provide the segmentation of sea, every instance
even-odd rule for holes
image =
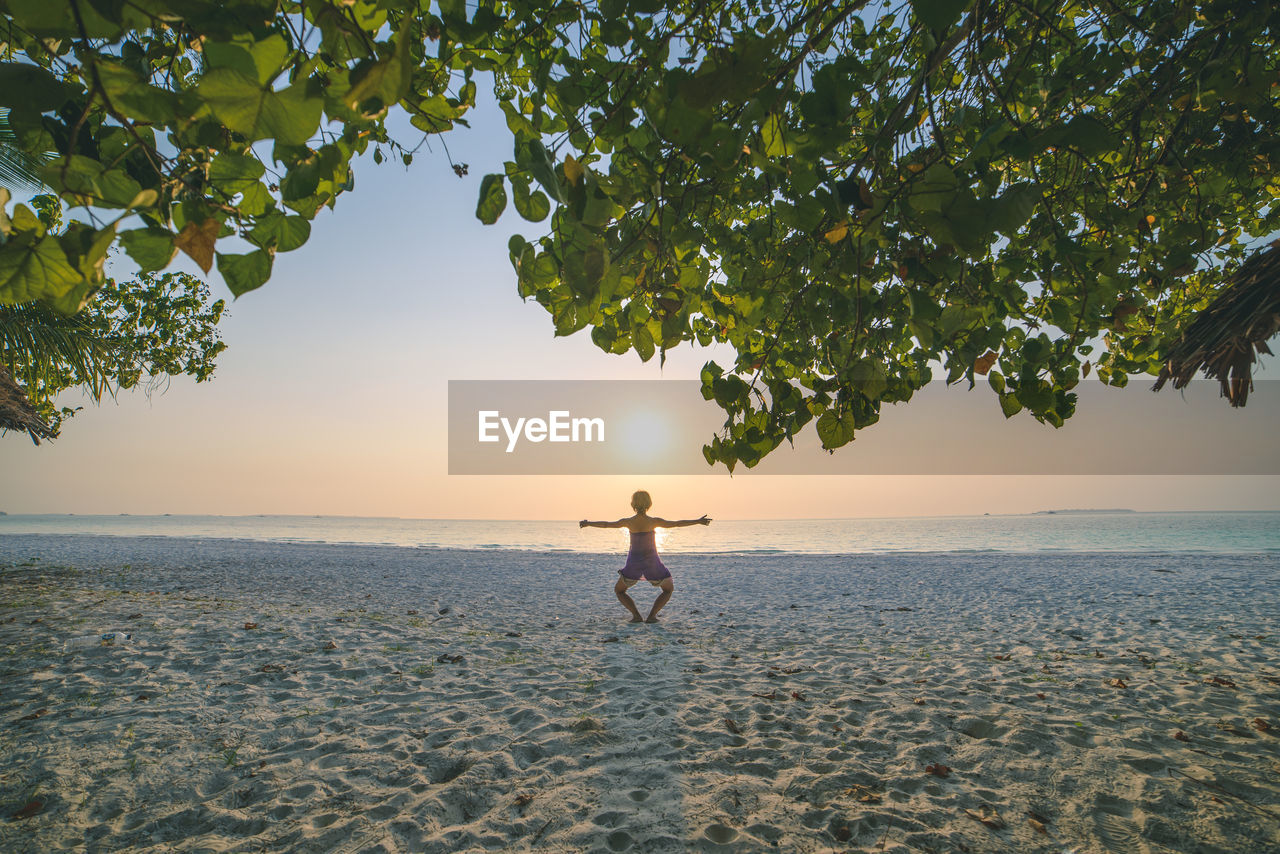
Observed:
[[[1103,552],[1152,553],[1264,553],[1280,551],[1280,512],[1153,512],[1064,510],[1021,515],[779,520],[719,519],[711,525],[660,531],[659,548],[665,553],[749,554],[1002,553]],[[75,515],[0,515],[0,536],[22,534],[242,540],[257,542],[394,546],[419,549],[503,550],[584,553],[614,553],[627,550],[627,531],[579,527],[576,521],[452,520],[325,516]]]

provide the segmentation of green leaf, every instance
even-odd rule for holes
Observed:
[[[322,177],[321,173],[322,165],[317,158],[310,158],[291,167],[280,184],[281,199],[286,203],[308,199],[316,194]]]
[[[1027,382],[1020,384],[1017,393],[1017,399],[1020,404],[1033,413],[1040,414],[1054,406],[1056,400],[1054,392],[1047,382],[1041,381],[1037,382]]]
[[[344,103],[351,109],[358,109],[368,101],[375,101],[381,111],[399,102],[409,92],[414,67],[409,48],[412,41],[413,27],[406,23],[396,40],[393,51],[362,72],[356,80],[354,71],[351,86],[344,97]]]
[[[103,269],[107,254],[116,237],[114,223],[102,229],[80,222],[72,222],[56,239],[68,263],[77,269],[78,281],[63,293],[46,293],[40,299],[61,314],[70,315],[79,312],[104,281]]]
[[[527,181],[513,178],[512,183],[514,206],[521,217],[531,222],[539,222],[546,218],[550,211],[550,202],[546,195],[540,190],[535,190],[531,192]]]
[[[62,82],[44,68],[28,63],[17,63],[5,62],[0,64],[0,107],[41,112],[55,110],[76,94],[76,87]]]
[[[42,168],[41,175],[47,183],[75,205],[111,208],[128,208],[134,205],[142,191],[141,185],[121,169],[105,170],[100,162],[86,156],[74,155],[69,158],[60,158],[49,163]]]
[[[466,21],[466,5],[465,0],[439,0],[442,18],[451,24],[455,24]]]
[[[943,163],[936,163],[912,180],[908,195],[912,208],[918,211],[926,211],[939,212],[954,199],[959,187],[959,182],[954,172]]]
[[[201,80],[198,91],[220,122],[250,141],[271,138],[284,145],[304,145],[318,128],[323,108],[323,98],[310,95],[307,81],[301,80],[282,90],[274,91],[262,87],[257,81],[234,69],[218,68],[207,73]]]
[[[1022,182],[1010,186],[999,198],[993,208],[992,217],[992,226],[1007,236],[1011,236],[1021,228],[1031,217],[1041,198],[1039,189],[1034,183]]]
[[[273,211],[257,219],[254,229],[248,234],[248,239],[257,246],[264,248],[273,248],[280,252],[292,251],[305,244],[310,235],[311,228],[310,223],[305,217],[294,215],[286,215],[278,211]]]
[[[1009,418],[1021,411],[1022,405],[1015,394],[1011,393],[1004,393],[999,395],[999,399],[1002,411],[1005,417]]]
[[[988,212],[988,207],[981,204],[966,189],[958,192],[946,209],[945,216],[955,243],[965,251],[971,255],[981,254],[983,248],[989,244],[993,236],[992,228],[993,224]]]
[[[257,81],[259,71],[247,44],[216,40],[207,40],[203,43],[202,51],[204,58],[204,69],[207,74],[215,70],[232,70],[251,80]],[[265,83],[258,81],[259,88],[265,88]]]
[[[270,138],[287,145],[304,145],[316,131],[319,125],[323,108],[323,98],[311,95],[309,81],[299,81],[290,86],[273,93],[265,100],[260,122],[263,133],[261,138]]]
[[[540,140],[518,140],[515,149],[516,161],[517,165],[529,171],[551,198],[561,203],[565,201],[558,178],[555,172],[553,159]]]
[[[201,79],[198,88],[199,95],[203,97],[216,118],[231,130],[241,134],[251,140],[262,138],[259,131],[265,101],[271,95],[270,90],[264,88],[253,78],[248,76],[242,71],[226,67],[210,69]]]
[[[112,9],[109,3],[101,4],[107,7],[109,17],[104,17],[93,3],[78,2],[78,7],[74,12],[70,0],[6,0],[4,12],[15,21],[20,21],[25,31],[41,38],[66,39],[86,37],[92,39],[117,39],[124,28],[120,7]]]
[[[504,113],[508,128],[517,140],[525,140],[536,137],[537,133],[529,119],[518,111],[513,105],[506,101],[501,101],[500,106]]]
[[[828,409],[818,418],[816,429],[824,449],[831,450],[844,446],[854,439],[855,427],[853,414],[849,412],[839,415],[833,410]]]
[[[609,255],[602,242],[588,248],[583,254],[583,269],[586,280],[597,287],[609,268]]]
[[[915,15],[922,23],[936,31],[944,31],[949,29],[957,22],[964,11],[972,4],[973,0],[910,0],[910,4]]]
[[[791,147],[786,139],[787,131],[785,120],[777,114],[771,114],[765,121],[761,130],[761,134],[765,155],[769,157],[781,157],[791,153]]]
[[[34,239],[34,233],[20,238],[12,238],[0,247],[0,304],[24,303],[34,300],[52,300],[65,295],[83,280],[83,276],[69,263],[65,252],[55,237],[50,235]]]
[[[588,180],[582,207],[581,221],[586,225],[598,228],[607,226],[619,211],[618,206],[601,189],[596,178],[593,174]]]
[[[123,232],[120,237],[121,244],[130,257],[145,271],[154,271],[162,269],[170,263],[177,251],[173,241],[173,234],[167,230],[156,228],[143,228]]]
[[[95,67],[96,73],[114,108],[141,122],[163,125],[175,121],[179,97],[172,92],[150,85],[133,69],[114,62],[98,61]]]
[[[564,280],[573,293],[582,297],[593,298],[599,294],[601,281],[608,270],[609,262],[608,253],[602,241],[598,238],[580,246],[572,246],[567,249],[563,269]]]
[[[505,208],[507,201],[507,197],[504,185],[504,177],[500,174],[493,173],[485,176],[482,180],[479,200],[476,211],[476,216],[485,224],[491,224],[495,223]]]
[[[254,156],[242,155],[221,151],[214,159],[210,165],[208,176],[210,183],[229,195],[246,192],[254,185],[256,185],[265,172],[264,164]]]
[[[554,300],[553,316],[555,324],[555,336],[568,336],[584,328],[592,321],[593,313],[591,306],[583,304],[570,295]]]
[[[55,298],[47,298],[42,301],[60,314],[68,316],[76,314],[82,310],[92,297],[101,287],[101,283],[82,277],[75,285],[64,294]]]
[[[632,344],[635,351],[640,357],[642,361],[646,362],[653,357],[656,348],[652,333],[648,329],[647,325],[640,324],[632,328]]]
[[[262,286],[270,277],[273,258],[272,253],[264,249],[246,254],[236,255],[217,253],[217,267],[229,289],[237,297]]]
[[[448,98],[440,94],[435,94],[419,102],[414,113],[411,118],[411,124],[427,133],[439,133],[451,129],[463,112],[460,108],[450,104]]]
[[[267,86],[281,74],[292,50],[279,33],[273,33],[263,39],[256,42],[248,49],[260,84]]]
[[[258,182],[249,186],[245,189],[237,206],[241,214],[245,216],[254,217],[261,215],[274,206],[274,200],[266,186]]]
[[[1076,148],[1088,157],[1114,150],[1119,144],[1119,139],[1108,127],[1096,118],[1086,115],[1074,117],[1067,125],[1060,143]]]
[[[865,397],[875,400],[879,399],[887,387],[887,379],[883,366],[879,363],[868,359],[856,363],[850,371],[850,381],[854,389],[862,393]]]

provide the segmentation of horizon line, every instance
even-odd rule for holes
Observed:
[[[1043,515],[1119,515],[1192,514],[1215,513],[1221,514],[1280,513],[1280,508],[1239,509],[1143,510],[1128,508],[1051,508],[1018,512],[955,513],[904,515],[813,517],[806,516],[788,517],[738,517],[714,519],[711,521],[752,522],[836,521],[855,521],[901,519],[930,519],[1008,517]],[[211,518],[234,519],[273,518],[391,520],[405,522],[514,522],[571,523],[578,520],[571,518],[426,517],[411,517],[339,514],[285,513],[253,513],[231,514],[205,513],[78,513],[72,512],[18,513],[0,511],[0,519],[43,516],[50,517],[115,518],[127,517],[142,518]]]

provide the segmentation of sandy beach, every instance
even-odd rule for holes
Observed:
[[[629,625],[611,590],[620,556],[111,537],[9,536],[0,545],[0,851],[309,851],[378,852],[551,851],[1222,852],[1280,852],[1280,555],[1169,554],[672,555],[676,593],[658,625]],[[66,639],[115,629],[132,632],[130,643],[67,651]],[[635,588],[642,611],[655,593]]]

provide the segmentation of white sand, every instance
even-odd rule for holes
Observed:
[[[677,591],[660,625],[629,625],[611,590],[620,557],[152,539],[14,536],[0,542],[0,819],[2,851],[675,851],[1280,852],[1280,556],[1136,555],[671,556]],[[64,653],[65,638],[119,627],[134,631],[131,645]],[[644,611],[655,591],[633,588]]]

